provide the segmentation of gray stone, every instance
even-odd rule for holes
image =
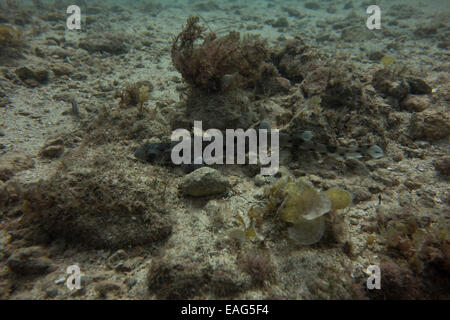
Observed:
[[[121,284],[117,282],[109,281],[104,281],[100,282],[95,285],[95,289],[99,295],[101,297],[105,297],[110,293],[119,293],[123,291],[123,288]]]
[[[56,270],[54,263],[49,258],[45,257],[45,252],[42,247],[33,246],[35,247],[22,248],[18,250],[9,257],[6,263],[10,270],[16,274],[27,275],[42,275],[50,273]]]
[[[199,197],[225,193],[230,187],[229,181],[226,177],[222,176],[220,172],[214,169],[207,167],[203,167],[185,176],[180,186],[182,190],[186,195]]]

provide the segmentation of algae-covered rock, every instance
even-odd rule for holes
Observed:
[[[42,147],[42,148],[39,154],[42,157],[51,159],[60,157],[63,154],[64,150],[64,142],[60,139],[55,139],[57,140],[50,141]]]
[[[53,272],[56,268],[52,260],[46,257],[45,258],[46,252],[42,247],[34,246],[35,247],[22,248],[13,253],[8,259],[6,263],[10,270],[16,274],[25,275],[41,275]]]
[[[26,186],[22,194],[24,217],[23,221],[24,227],[33,229],[29,232],[32,241],[45,237],[53,239],[63,239],[68,242],[85,245],[89,247],[114,249],[137,245],[156,245],[168,238],[172,229],[170,220],[161,213],[163,202],[161,195],[162,186],[150,187],[146,185],[139,185],[133,180],[126,178],[122,169],[116,168],[112,171],[100,170],[87,167],[72,167],[69,172],[58,172],[44,180]],[[68,166],[72,165],[66,154],[65,161]]]
[[[181,184],[181,189],[186,195],[198,197],[218,194],[225,193],[229,189],[230,185],[229,181],[226,177],[222,176],[220,172],[214,169],[207,167],[203,167],[185,176]]]
[[[122,34],[116,35],[109,33],[100,37],[97,35],[90,35],[90,36],[80,40],[78,47],[84,49],[91,53],[96,52],[105,52],[117,55],[127,53],[129,50],[129,43],[128,45],[129,38]]]
[[[21,67],[17,69],[16,68],[15,72],[17,76],[22,82],[31,87],[36,87],[43,83],[47,82],[49,78],[49,74],[48,70],[44,69],[41,69],[33,70],[27,67]]]
[[[434,141],[448,137],[450,133],[450,121],[449,117],[445,114],[441,112],[429,111],[428,110],[423,112],[414,114],[411,120],[410,131],[411,135],[413,139],[426,139],[430,141]]]
[[[237,269],[235,265],[216,265],[213,267],[209,259],[196,260],[195,253],[191,255],[185,255],[180,252],[176,253],[170,251],[162,256],[153,260],[148,272],[147,279],[147,283],[150,293],[155,294],[158,299],[188,299],[207,294],[217,297],[230,297],[249,288],[250,284],[249,277],[245,277]]]
[[[414,94],[430,94],[432,93],[432,89],[430,85],[422,79],[418,78],[410,78],[409,77],[408,82],[411,88],[411,93]]]
[[[405,109],[409,111],[413,111],[420,112],[430,108],[431,104],[431,101],[429,97],[424,95],[414,95],[410,94],[401,102],[401,106]]]

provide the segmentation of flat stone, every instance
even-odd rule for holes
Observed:
[[[56,270],[56,268],[52,260],[44,256],[46,251],[42,248],[37,246],[33,246],[35,247],[22,248],[13,253],[8,259],[6,263],[10,270],[16,274],[27,275],[42,275],[50,273]]]
[[[402,101],[401,106],[405,109],[409,111],[413,111],[420,112],[430,108],[431,104],[430,98],[428,96],[424,95],[414,95],[410,94]]]
[[[207,167],[203,167],[185,176],[180,186],[182,190],[186,195],[198,197],[218,194],[225,193],[230,187],[229,180],[225,177],[218,171],[214,169]]]

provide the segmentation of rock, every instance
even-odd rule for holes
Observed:
[[[95,285],[95,290],[98,292],[99,296],[105,298],[108,294],[113,293],[119,293],[123,291],[123,289],[122,284],[118,283],[119,282],[107,281],[103,281],[98,283]]]
[[[125,281],[126,285],[127,283],[128,288],[131,288],[137,284],[138,280],[135,278],[127,278]]]
[[[41,16],[42,19],[46,21],[55,22],[61,21],[61,19],[64,19],[64,16],[62,12],[58,11],[53,11],[55,12],[49,12],[48,14],[44,15]],[[59,9],[61,9],[60,7]]]
[[[102,8],[99,7],[89,6],[87,7],[85,12],[88,14],[92,14],[93,15],[102,13]]]
[[[91,53],[96,52],[106,52],[112,54],[123,54],[128,52],[129,48],[124,39],[113,37],[109,38],[111,39],[103,38],[87,38],[79,41],[79,47],[86,50]]]
[[[72,56],[72,52],[69,50],[64,49],[60,48],[56,48],[50,52],[50,55],[56,57],[64,59],[65,58]]]
[[[156,245],[169,237],[172,229],[172,222],[167,216],[154,208],[163,204],[163,199],[157,201],[155,197],[149,192],[147,197],[142,195],[142,191],[145,187],[144,182],[138,188],[135,181],[127,178],[124,170],[117,167],[112,170],[105,169],[99,170],[94,161],[71,159],[64,157],[71,173],[65,174],[55,174],[37,183],[30,183],[22,194],[23,200],[28,200],[32,209],[39,213],[39,218],[35,225],[29,226],[38,228],[37,233],[45,229],[45,234],[52,238],[85,245],[92,248],[113,250],[139,245]],[[74,192],[68,192],[68,188],[73,188]]]
[[[445,157],[434,161],[435,170],[442,176],[447,179],[449,179],[450,175],[450,157]]]
[[[372,82],[377,91],[381,92],[387,96],[391,96],[401,100],[405,98],[411,90],[409,85],[406,80],[398,81],[394,81],[390,80],[389,74],[384,70],[380,70],[375,73]]]
[[[414,32],[414,36],[415,35],[419,38],[425,39],[424,38],[428,39],[438,34],[439,32],[438,25],[436,24],[424,25],[420,24]]]
[[[274,81],[273,82],[273,86],[274,86],[273,90],[276,92],[288,93],[292,86],[289,80],[283,77],[275,77]]]
[[[431,141],[442,139],[448,137],[450,133],[450,121],[449,116],[441,112],[431,111],[428,110],[423,112],[414,114],[411,119],[410,128],[410,134],[413,139],[425,139]]]
[[[306,2],[304,5],[305,8],[313,10],[319,10],[321,8],[319,4],[318,3],[313,1],[308,1],[310,2]]]
[[[401,103],[401,106],[405,109],[409,111],[413,111],[420,112],[430,108],[431,104],[431,100],[430,100],[429,96],[409,94]]]
[[[273,22],[271,23],[272,27],[277,28],[285,28],[289,27],[289,23],[287,19],[285,17],[281,17],[279,18]]]
[[[21,67],[15,70],[15,72],[21,81],[22,81],[26,84],[32,87],[38,86],[38,85],[47,81],[49,77],[49,74],[47,70],[43,69],[41,69],[34,71],[26,67]]]
[[[40,153],[42,157],[51,158],[57,158],[61,156],[63,154],[64,150],[64,146],[60,145],[55,145],[57,146],[49,146],[44,148]]]
[[[28,156],[20,153],[14,152],[10,152],[0,158],[0,180],[5,181],[9,180],[17,173],[30,168],[34,168],[34,161]]]
[[[51,69],[55,76],[59,77],[62,76],[66,75],[68,76],[75,72],[75,70],[71,67],[70,67],[63,65],[58,65],[60,66],[56,66]]]
[[[57,139],[49,142],[41,149],[40,154],[41,157],[52,159],[60,157],[63,153],[64,151],[64,147],[63,142],[61,139]]]
[[[263,186],[263,185],[268,183],[269,182],[267,178],[267,177],[264,176],[260,174],[256,175],[254,179],[255,179],[255,185],[259,187]]]
[[[413,190],[421,188],[422,186],[418,181],[412,178],[407,178],[404,183],[405,186],[411,190]]]
[[[353,9],[354,7],[354,5],[352,1],[348,1],[344,6],[345,11],[346,10]]]
[[[377,50],[375,51],[371,51],[368,55],[369,60],[378,62],[386,55],[382,52]]]
[[[26,67],[21,67],[17,69],[16,68],[15,72],[19,79],[23,81],[29,79],[33,79],[34,77],[34,72],[30,69]]]
[[[289,16],[290,17],[294,17],[300,19],[302,19],[304,16],[300,11],[290,7],[287,6],[282,8]]]
[[[372,198],[372,194],[367,188],[361,187],[355,187],[355,188],[350,191],[352,191],[353,199],[353,203],[358,204],[358,203],[370,200]]]
[[[203,167],[185,176],[181,184],[181,189],[186,195],[199,197],[212,195],[224,193],[230,188],[230,184],[228,179],[222,176],[220,172],[214,169],[207,167]]]
[[[7,107],[10,102],[8,98],[9,97],[4,97],[0,98],[0,108],[4,108]]]
[[[113,269],[116,268],[119,263],[123,260],[127,259],[128,255],[127,254],[124,250],[120,249],[113,254],[107,259],[106,264],[109,268]]]
[[[410,86],[412,95],[413,94],[430,94],[432,93],[432,89],[424,80],[417,78],[410,78],[407,80]]]
[[[88,78],[88,75],[85,73],[76,73],[72,75],[72,80],[76,80],[80,81],[89,79]]]
[[[10,270],[16,274],[25,275],[42,275],[50,273],[56,270],[56,266],[54,265],[53,261],[46,257],[45,256],[45,251],[42,247],[34,246],[35,247],[22,248],[13,253],[8,259],[6,263]]]
[[[210,11],[214,11],[221,10],[219,6],[213,1],[210,1],[206,2],[200,2],[195,5],[195,8],[200,11],[206,11],[206,12]]]
[[[333,5],[329,5],[331,6],[327,7],[326,11],[329,13],[332,13],[333,14],[337,12],[337,8]]]
[[[40,83],[43,83],[47,81],[49,77],[49,72],[47,70],[43,69],[42,69],[34,72],[34,79]]]
[[[37,57],[44,58],[46,57],[45,51],[41,48],[38,47],[34,48],[34,52]]]
[[[55,298],[58,294],[59,292],[57,288],[48,288],[44,289],[44,291],[47,299],[48,298]]]
[[[82,287],[86,287],[95,282],[99,282],[104,281],[113,276],[113,273],[109,271],[105,271],[107,272],[99,272],[92,274],[88,275],[84,274],[81,275],[81,285]]]
[[[237,269],[236,265],[228,265],[223,264],[213,265],[209,259],[202,259],[198,260],[195,252],[189,255],[173,253],[166,253],[160,258],[156,259],[152,262],[148,271],[147,280],[148,289],[150,293],[155,294],[158,299],[188,299],[205,294],[211,294],[217,297],[232,297],[236,294],[246,290],[250,284],[250,276],[243,276]]]
[[[358,25],[350,25],[342,30],[341,35],[341,39],[346,42],[350,42],[361,41],[369,40],[373,36],[370,32],[370,30],[366,28],[362,28]]]
[[[20,199],[21,191],[21,187],[16,182],[12,181],[10,181],[6,183],[2,183],[0,178],[0,208],[2,208],[8,204],[9,203],[13,203],[19,200]],[[7,213],[1,210],[0,211],[0,218],[3,214]],[[2,252],[0,250],[0,261],[2,257]]]
[[[123,263],[118,263],[116,267],[115,268],[116,271],[123,272],[128,272],[134,270],[137,266],[143,262],[143,258],[139,257],[135,257],[137,258],[130,259],[126,261]]]

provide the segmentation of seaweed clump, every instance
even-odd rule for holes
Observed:
[[[218,92],[226,89],[229,85],[241,87],[250,87],[254,86],[261,76],[264,61],[268,59],[269,53],[266,43],[258,38],[246,37],[242,40],[239,32],[233,31],[227,35],[219,38],[214,32],[205,33],[206,27],[199,25],[199,17],[191,17],[187,20],[187,24],[182,32],[176,36],[173,42],[171,52],[172,61],[176,69],[181,73],[184,80],[193,87],[205,92]]]
[[[340,188],[335,187],[324,192],[318,190],[302,179],[295,179],[289,176],[280,179],[268,188],[266,191],[267,202],[264,211],[251,209],[249,213],[250,220],[257,221],[255,213],[260,212],[260,217],[270,215],[275,215],[280,221],[290,224],[287,230],[290,238],[300,245],[311,245],[320,241],[325,233],[326,225],[325,215],[348,207],[352,201],[352,197],[350,193]]]
[[[369,297],[375,299],[448,299],[450,276],[450,254],[449,221],[445,216],[437,219],[424,216],[420,217],[418,209],[413,207],[405,209],[381,216],[378,222],[382,241],[387,248],[381,266],[381,271],[386,275],[382,277],[381,284],[383,289],[378,292],[370,292]]]
[[[240,268],[251,276],[254,283],[258,285],[262,285],[266,281],[274,280],[275,276],[275,267],[270,258],[260,254],[247,253],[249,254],[244,254],[239,257],[238,262]]]
[[[119,91],[115,92],[114,97],[116,99],[120,98],[119,104],[121,108],[124,108],[132,106],[138,106],[139,113],[143,113],[143,107],[146,101],[148,100],[150,93],[153,89],[153,85],[148,81],[141,81],[128,85],[120,93]]]

